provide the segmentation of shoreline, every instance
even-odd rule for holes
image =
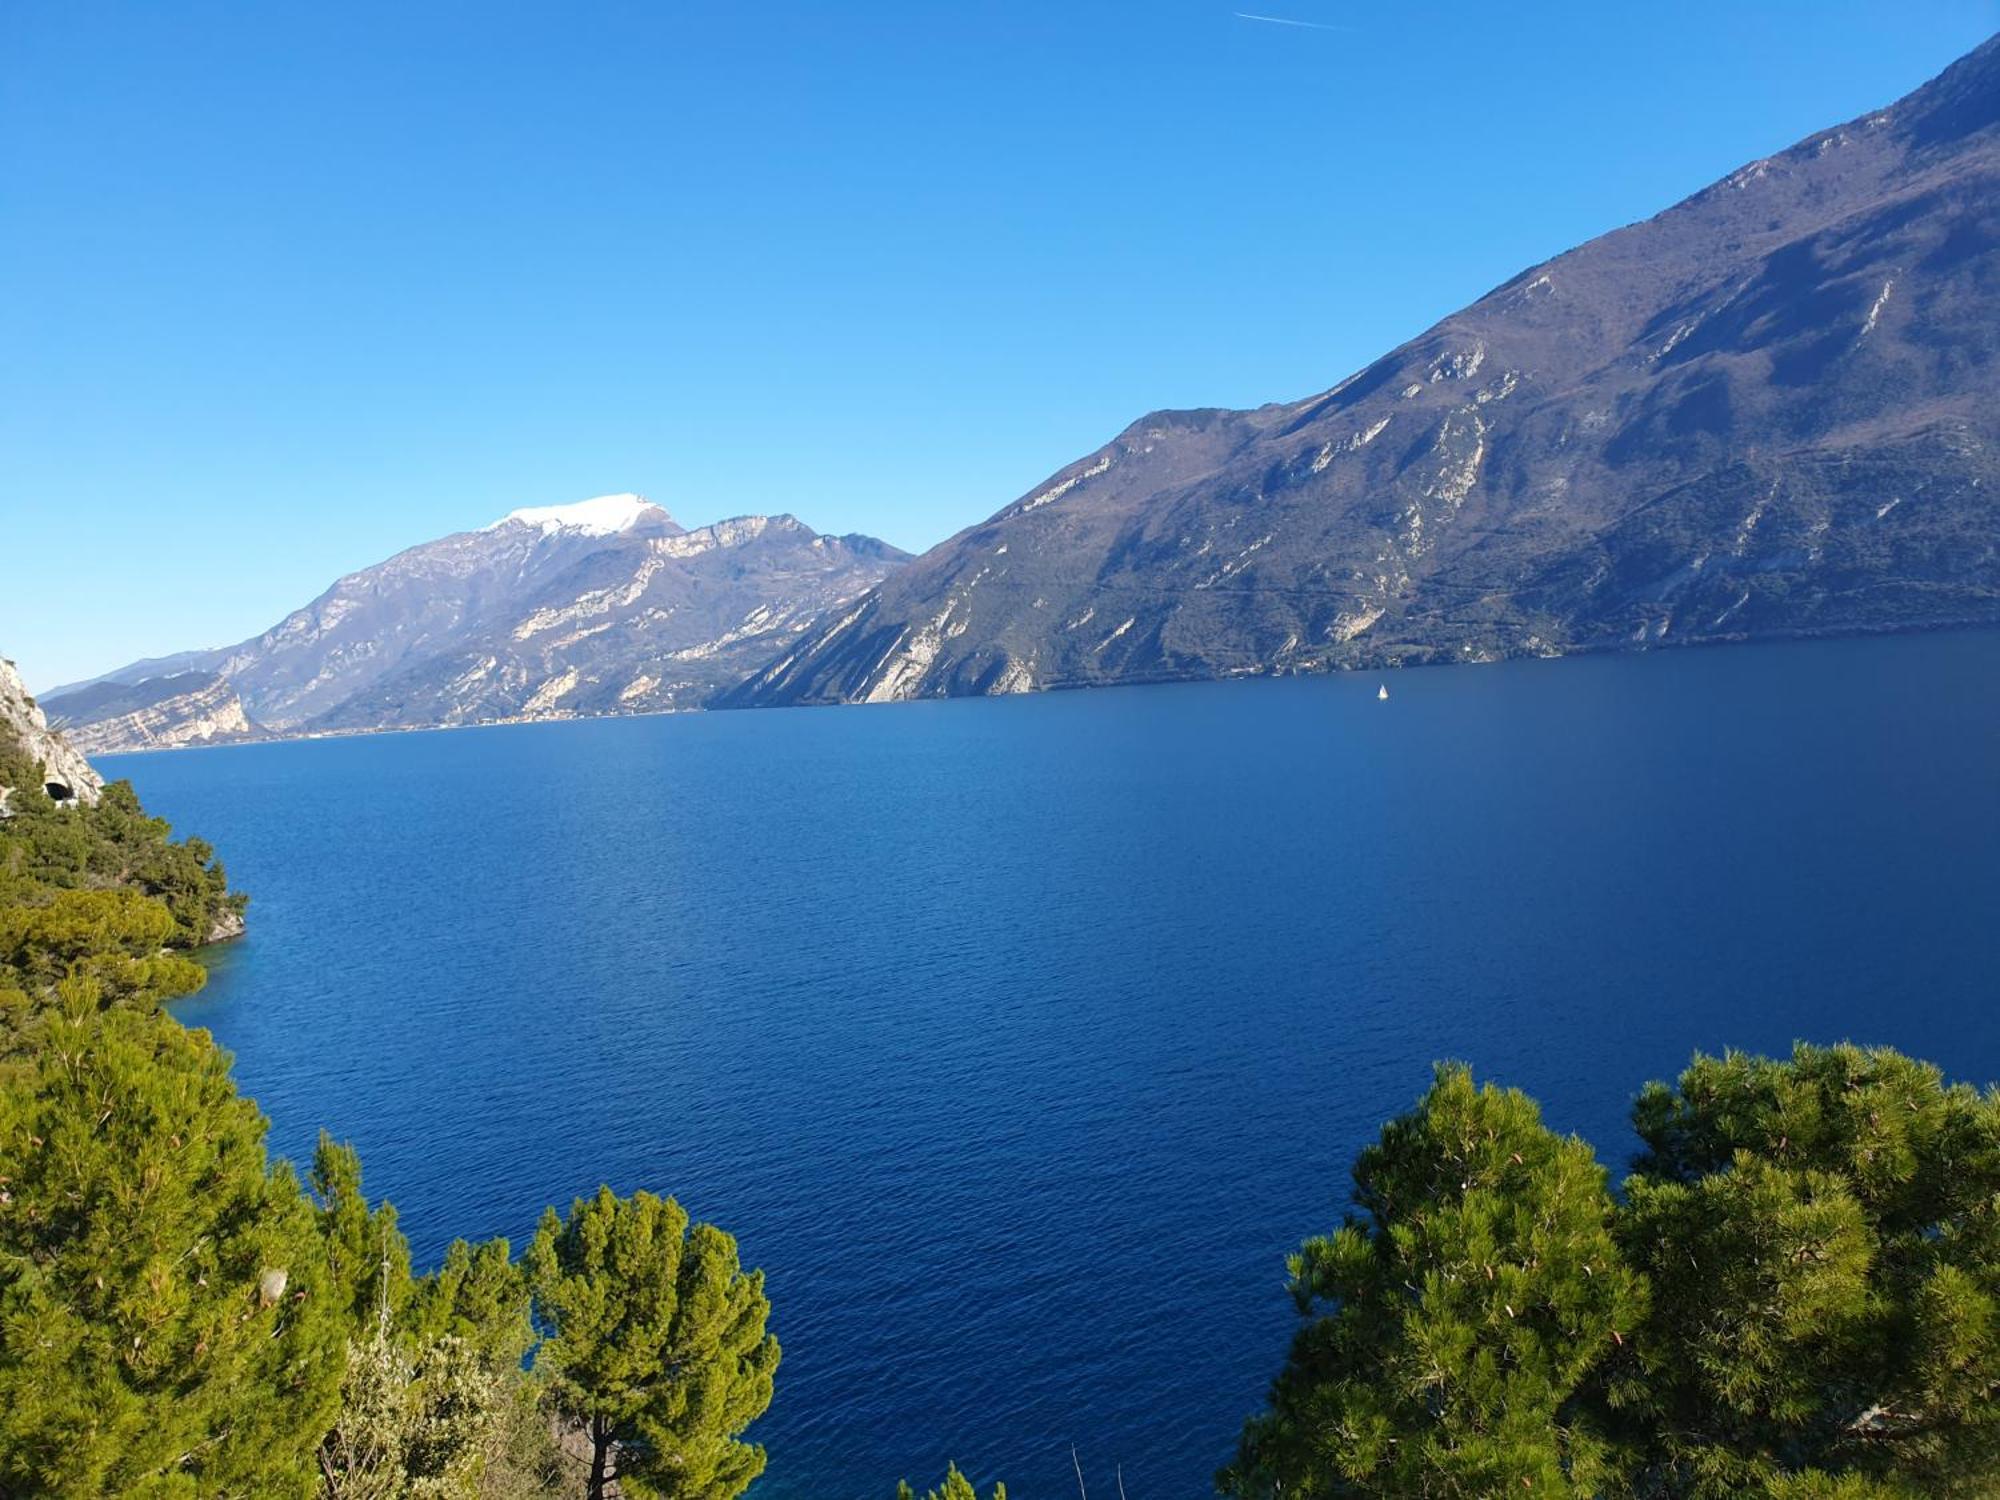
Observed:
[[[1851,627],[1582,646],[1556,650],[1504,652],[1477,656],[1435,655],[1395,661],[1331,665],[1300,669],[1253,667],[1208,674],[1133,675],[1115,680],[1050,682],[1016,694],[953,694],[923,695],[873,704],[825,700],[719,708],[704,707],[506,717],[451,724],[387,725],[302,733],[270,733],[248,738],[100,751],[90,761],[121,757],[345,739],[383,735],[439,733],[482,729],[790,709],[891,707],[912,703],[986,699],[1136,687],[1162,687],[1268,679],[1326,678],[1367,673],[1496,665],[1508,662],[1622,655],[1642,656],[1658,652],[2000,630],[2000,618]]]

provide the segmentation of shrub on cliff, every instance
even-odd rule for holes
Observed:
[[[160,901],[125,890],[56,890],[42,904],[0,906],[0,984],[19,996],[13,1006],[26,1005],[34,995],[50,995],[59,981],[70,978],[90,979],[102,1007],[126,1002],[143,1006],[191,993],[205,981],[205,971],[191,959],[166,950],[176,928],[171,914]]]
[[[0,792],[10,793],[9,807],[19,806],[20,799],[30,796],[43,796],[43,767],[28,752],[16,732],[8,725],[0,724]]]
[[[503,1408],[501,1376],[486,1368],[465,1341],[447,1336],[406,1353],[385,1329],[350,1345],[338,1418],[320,1449],[324,1500],[446,1500],[476,1496],[484,1457],[497,1432]]]
[[[0,905],[40,904],[62,890],[121,890],[160,900],[172,919],[169,945],[188,949],[204,942],[224,914],[241,914],[246,898],[229,892],[226,875],[210,847],[200,839],[173,840],[169,824],[145,813],[128,782],[110,783],[94,805],[54,803],[42,789],[42,773],[9,730],[0,726],[0,786],[11,786],[7,817],[0,820]]]

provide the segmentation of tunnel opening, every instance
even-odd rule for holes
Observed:
[[[58,782],[50,781],[45,783],[45,792],[51,800],[60,803],[65,803],[74,800],[74,793],[68,785]]]

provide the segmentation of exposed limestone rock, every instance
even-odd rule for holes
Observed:
[[[234,647],[164,659],[182,674],[168,678],[147,662],[51,695],[52,707],[87,729],[96,750],[157,748],[246,738],[695,708],[804,636],[830,609],[845,606],[901,566],[906,554],[869,537],[821,535],[789,515],[736,517],[690,531],[637,495],[612,495],[574,505],[521,509],[482,529],[426,542],[346,577],[263,635]]]
[[[29,693],[13,662],[0,658],[0,721],[19,738],[27,754],[43,763],[46,790],[57,799],[96,803],[102,788],[102,779],[61,733],[50,731],[44,712]],[[5,797],[0,794],[0,811],[4,811]]]
[[[66,732],[81,750],[94,754],[224,743],[255,738],[259,733],[232,687],[214,674],[191,673],[142,683],[128,689],[104,685],[58,700],[59,711],[74,718]]]

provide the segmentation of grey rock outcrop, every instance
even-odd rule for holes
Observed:
[[[140,682],[130,686],[105,681],[52,700],[66,719],[68,737],[86,754],[233,742],[256,738],[260,731],[249,719],[238,696],[225,680],[212,673],[190,672]]]
[[[45,790],[58,801],[71,800],[94,804],[100,796],[103,782],[82,754],[59,732],[50,730],[43,708],[33,698],[12,662],[0,658],[0,722],[17,738],[28,755],[42,764]]]

